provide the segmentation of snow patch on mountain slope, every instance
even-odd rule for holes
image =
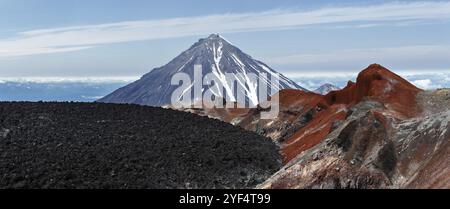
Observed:
[[[270,87],[275,91],[268,91],[264,98],[270,97],[279,90],[288,88],[305,90],[292,81],[281,75],[278,77],[280,78],[279,87],[274,84],[272,79],[261,77],[261,74],[268,74],[273,78],[277,73],[268,66],[246,54],[234,46],[217,34],[213,34],[206,38],[201,39],[166,65],[155,69],[145,75],[139,80],[135,82],[117,90],[111,94],[99,100],[99,102],[118,103],[135,103],[143,105],[161,106],[166,105],[171,103],[172,94],[178,87],[170,85],[170,81],[173,75],[177,73],[185,73],[194,78],[193,70],[195,65],[201,65],[203,76],[210,74],[217,83],[213,89],[209,89],[212,94],[233,102],[243,96],[246,102],[250,106],[256,106],[259,102],[259,87]],[[200,97],[198,98],[191,98],[191,102],[199,99],[203,99],[203,95],[192,94],[193,97]],[[202,88],[207,88],[205,84]],[[239,92],[235,92],[236,87]],[[253,75],[257,76],[256,80]],[[242,92],[243,94],[237,95]]]

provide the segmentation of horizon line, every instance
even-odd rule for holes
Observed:
[[[10,82],[17,83],[117,83],[132,82],[140,79],[143,75],[131,75],[129,76],[0,76],[0,83]],[[318,78],[341,77],[355,77],[361,72],[349,71],[325,71],[320,73],[310,71],[312,72],[289,72],[281,73],[290,79],[303,78]],[[391,71],[401,76],[427,75],[446,74],[450,74],[450,69],[449,71],[437,70],[422,71],[418,70],[404,70],[400,71]]]

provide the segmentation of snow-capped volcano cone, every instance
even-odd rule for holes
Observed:
[[[119,89],[103,98],[98,102],[117,103],[131,103],[155,106],[171,105],[173,92],[176,91],[181,92],[183,98],[190,96],[192,103],[197,102],[203,98],[203,95],[193,94],[195,89],[204,93],[212,86],[201,85],[199,89],[195,83],[199,81],[194,77],[195,67],[201,65],[202,75],[211,75],[212,79],[223,87],[221,91],[213,87],[209,89],[213,95],[233,101],[237,98],[237,92],[243,94],[248,105],[253,106],[258,104],[259,98],[258,88],[262,84],[266,86],[268,90],[267,96],[277,93],[269,91],[271,87],[277,91],[281,89],[304,89],[284,76],[279,74],[279,85],[274,88],[271,82],[272,75],[278,75],[278,73],[262,62],[254,59],[250,56],[246,54],[217,34],[213,34],[207,38],[201,39],[166,65],[155,69],[150,72],[137,81]],[[178,73],[186,73],[192,80],[191,84],[187,85],[171,85],[172,77]],[[263,81],[254,80],[253,74]],[[260,76],[263,74],[267,75],[267,80]],[[230,75],[232,80],[235,82],[230,83]]]

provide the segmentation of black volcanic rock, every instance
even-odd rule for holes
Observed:
[[[155,106],[162,106],[171,104],[171,99],[172,93],[180,86],[171,85],[171,80],[173,75],[180,72],[188,74],[192,80],[194,76],[194,65],[202,65],[203,76],[211,72],[224,86],[229,86],[229,90],[220,93],[215,90],[214,94],[219,97],[223,98],[227,95],[233,94],[236,98],[235,90],[220,77],[227,73],[232,73],[241,82],[235,82],[246,91],[246,101],[251,105],[256,105],[258,98],[257,90],[258,83],[247,82],[249,81],[246,76],[237,76],[237,73],[243,73],[247,74],[252,73],[259,75],[265,73],[270,81],[272,74],[278,73],[262,62],[254,59],[218,35],[214,34],[207,38],[201,39],[187,50],[182,53],[164,66],[154,69],[137,81],[119,89],[99,100],[99,102],[110,103],[128,103]],[[280,89],[297,89],[306,90],[283,75],[280,75]],[[184,92],[187,97],[192,87],[187,87]],[[192,100],[199,100],[194,95],[190,95]],[[277,92],[268,92],[268,97]],[[204,86],[203,92],[208,88]],[[248,87],[250,83],[254,87]]]
[[[183,112],[143,106],[90,103],[0,103],[0,188],[250,188],[263,181],[280,168],[281,164],[278,148],[271,140],[219,121]]]

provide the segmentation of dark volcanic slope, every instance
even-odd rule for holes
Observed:
[[[127,105],[76,103],[0,103],[0,188],[248,188],[262,182],[280,167],[280,158],[277,147],[269,140],[258,135],[219,121],[182,112],[157,108]]]

